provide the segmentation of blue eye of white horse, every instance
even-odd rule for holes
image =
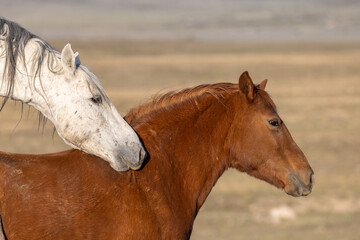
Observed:
[[[97,104],[101,104],[102,102],[102,97],[99,95],[95,95],[97,96],[93,96],[90,100],[94,103]]]

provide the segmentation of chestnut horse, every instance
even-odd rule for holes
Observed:
[[[140,239],[189,239],[195,218],[215,183],[225,170],[231,167],[266,181],[293,196],[305,196],[311,192],[313,172],[305,156],[293,140],[285,125],[277,114],[275,105],[265,91],[266,80],[255,86],[246,71],[240,77],[239,84],[223,83],[200,86],[178,92],[172,92],[157,98],[152,102],[134,109],[127,114],[126,118],[139,134],[149,154],[146,164],[139,171],[116,172],[100,159],[77,150],[45,155],[29,155],[0,153],[0,211],[4,232],[8,239]]]

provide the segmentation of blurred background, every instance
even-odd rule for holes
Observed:
[[[311,196],[300,198],[293,198],[266,183],[231,169],[222,176],[205,203],[196,219],[191,239],[263,239],[360,239],[360,146],[360,1],[318,0],[277,0],[273,1],[261,0],[185,0],[181,1],[163,0],[150,1],[140,0],[125,1],[109,0],[96,1],[92,0],[64,1],[46,0],[1,0],[0,15],[19,24],[47,41],[60,51],[68,41],[79,52],[82,63],[88,66],[101,80],[109,97],[123,115],[131,108],[148,100],[156,93],[208,83],[223,82],[236,82],[241,73],[247,69],[256,83],[269,78],[267,89],[278,107],[280,114],[296,141],[307,157],[315,172],[316,183]],[[21,117],[21,103],[9,102],[0,114],[0,151],[24,153],[43,153],[63,150],[68,148],[56,134],[52,136],[52,125],[48,122],[44,129],[38,129],[37,112],[26,107]]]

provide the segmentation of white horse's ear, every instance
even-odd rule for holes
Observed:
[[[80,56],[79,58],[79,53],[77,52],[76,51],[74,55],[75,59],[75,69],[81,65]]]
[[[0,36],[0,40],[4,40],[8,37],[9,33],[9,28],[7,24],[4,24],[3,28],[2,33]]]
[[[76,68],[80,63],[79,56],[78,58],[79,53],[78,52],[74,53],[72,49],[70,43],[66,44],[61,53],[61,60],[64,70],[69,73],[74,74]]]

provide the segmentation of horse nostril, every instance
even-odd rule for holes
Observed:
[[[315,181],[315,177],[313,171],[310,175],[310,181],[309,179],[310,185],[309,183],[310,189],[313,187]]]

